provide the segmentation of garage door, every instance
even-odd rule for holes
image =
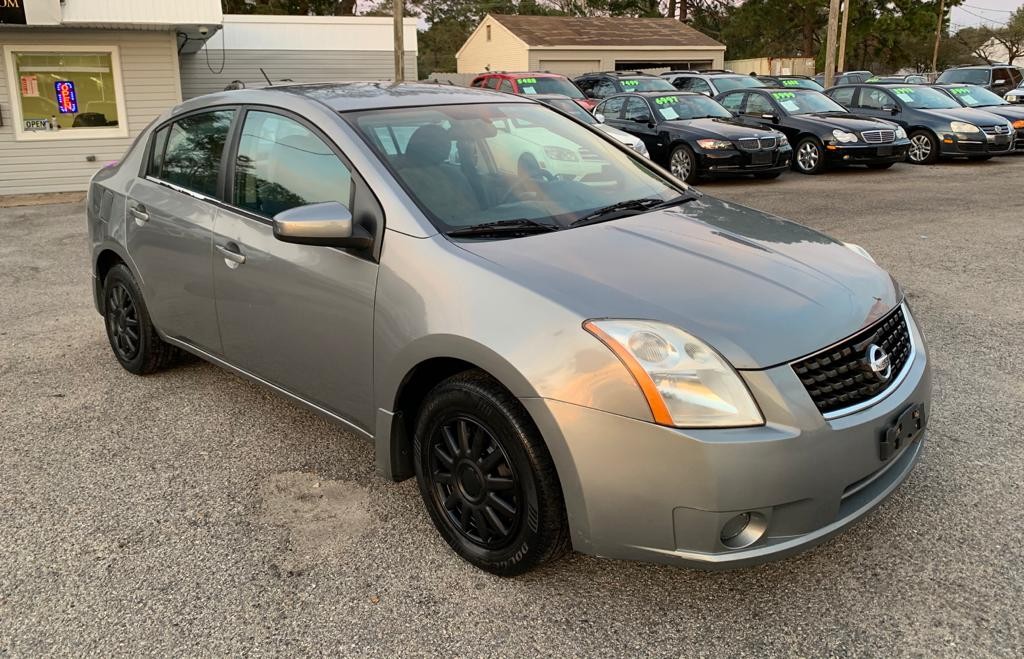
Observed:
[[[542,60],[539,61],[539,70],[562,74],[571,77],[586,73],[600,70],[600,60]]]

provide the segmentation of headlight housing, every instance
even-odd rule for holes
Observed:
[[[843,245],[855,253],[865,258],[873,263],[877,263],[865,248],[857,244],[849,243],[844,242]]]
[[[975,125],[970,123],[958,121],[952,121],[950,124],[950,128],[952,132],[969,134],[974,133],[979,133],[982,131]]]
[[[784,134],[780,133],[777,135],[778,145],[781,146],[785,146],[789,144],[788,138]]]
[[[724,428],[762,425],[764,420],[746,385],[729,363],[709,346],[695,337],[666,323],[638,320],[588,320],[583,327],[616,354],[636,380],[649,405],[656,423],[667,426]]]
[[[1005,97],[1006,100],[1012,103],[1015,103],[1019,101],[1022,97],[1021,95],[1013,94],[1007,94]]]
[[[634,151],[647,158],[650,158],[649,153],[647,148],[643,140],[638,139],[633,145],[632,147]]]
[[[838,141],[844,143],[852,143],[858,140],[856,134],[838,129],[832,131],[833,137]]]
[[[895,139],[903,139],[907,138],[907,134],[905,130],[902,126],[897,126],[895,133]]]
[[[697,144],[702,148],[708,150],[724,150],[733,148],[732,142],[724,140],[712,139],[698,139]]]
[[[1022,120],[1017,120],[1013,122],[1012,126],[1016,129],[1020,129],[1024,128],[1024,119],[1020,119]]]
[[[574,162],[578,161],[578,155],[569,149],[557,146],[545,146],[544,151],[547,156],[553,160],[570,162]]]

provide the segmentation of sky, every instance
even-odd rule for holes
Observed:
[[[1024,4],[1024,0],[967,0],[960,6],[953,8],[951,16],[954,31],[959,27],[986,25],[993,27],[997,27],[1008,20],[1011,12]]]

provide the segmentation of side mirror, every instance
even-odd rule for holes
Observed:
[[[600,113],[595,113],[595,117],[598,123],[605,123],[605,119],[606,120],[604,115]]]
[[[779,117],[773,113],[764,113],[760,115],[762,119],[770,121],[776,124],[779,120]]]
[[[998,79],[992,83],[996,86],[1003,85],[1007,82],[1006,81],[1005,79]]]
[[[275,238],[283,242],[312,245],[357,249],[368,249],[372,244],[373,238],[359,227],[355,227],[351,211],[339,202],[333,201],[300,206],[278,213],[273,219],[273,231]]]
[[[646,114],[640,115],[633,118],[634,122],[643,124],[644,123],[651,123],[651,116]]]
[[[883,112],[884,111],[888,111],[893,115],[894,115],[898,114],[899,110],[900,109],[896,106],[892,105],[892,106],[887,105],[882,107]]]

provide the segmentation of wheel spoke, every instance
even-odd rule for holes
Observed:
[[[478,509],[472,509],[472,516],[477,532],[484,541],[490,540],[492,534],[491,528],[484,514]]]
[[[436,470],[433,473],[433,480],[437,483],[449,486],[453,486],[453,475],[449,472],[444,472]]]
[[[485,432],[479,426],[474,426],[471,431],[469,445],[468,457],[473,460],[477,460],[479,457],[483,449],[486,442]]]
[[[460,455],[459,446],[450,426],[442,426],[442,433],[449,450],[449,452],[454,458],[458,458]]]
[[[449,510],[454,510],[456,506],[460,499],[456,491],[452,489],[444,500],[444,507]]]
[[[514,480],[511,478],[491,476],[487,476],[485,479],[485,486],[491,491],[500,491],[512,489],[514,486]]]
[[[433,451],[436,457],[450,470],[454,464],[454,458],[444,452],[440,444],[434,444]]]
[[[465,501],[461,502],[461,507],[459,515],[459,521],[461,526],[464,531],[468,531],[468,525],[470,518],[471,509]]]
[[[491,527],[497,531],[500,536],[507,536],[509,531],[507,527],[490,506],[486,506],[484,510],[485,516]]]
[[[488,508],[495,508],[505,515],[507,517],[514,517],[516,513],[516,509],[493,492],[488,495],[488,501],[489,503]]]
[[[471,431],[468,422],[464,419],[459,419],[457,423],[457,428],[459,451],[459,455],[465,455],[469,453],[470,449],[469,444]]]
[[[502,460],[503,456],[500,450],[499,451],[496,447],[492,452],[486,455],[481,462],[481,469],[485,474],[490,472],[495,469]]]

